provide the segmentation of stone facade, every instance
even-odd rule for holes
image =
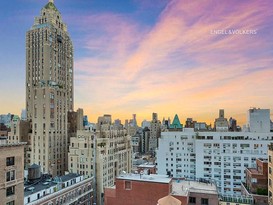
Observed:
[[[98,205],[102,204],[103,196],[103,190],[105,186],[110,186],[114,185],[115,181],[115,177],[124,172],[130,173],[132,168],[132,155],[131,140],[125,129],[113,129],[113,127],[108,124],[102,124],[100,130],[101,131],[92,131],[78,130],[77,137],[71,138],[71,144],[69,148],[68,158],[69,162],[69,172],[77,173],[82,174],[86,176],[94,176],[96,179],[96,183],[97,203]]]
[[[32,131],[31,134],[31,143],[30,164],[36,163],[40,165],[43,172],[49,173],[53,175],[63,175],[65,170],[67,170],[67,137],[68,111],[73,110],[73,46],[67,30],[67,26],[63,21],[60,13],[51,0],[41,9],[40,16],[36,17],[33,25],[30,30],[26,33],[26,103],[27,119],[31,124]]]

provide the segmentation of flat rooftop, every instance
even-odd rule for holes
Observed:
[[[36,180],[33,184],[29,183],[24,185],[25,189],[24,190],[24,197],[26,197],[33,194],[49,188],[55,186],[59,183],[62,183],[78,177],[81,176],[81,175],[73,173],[69,173],[69,174],[58,177],[58,182],[55,180],[54,182],[55,177],[54,179],[47,177],[42,177],[38,180]]]
[[[170,178],[166,175],[160,175],[152,174],[148,175],[144,174],[140,175],[141,174],[122,174],[115,179],[127,180],[140,181],[146,182],[163,183],[170,183],[172,179],[173,178]]]
[[[151,164],[142,164],[137,166],[139,168],[153,168],[157,165]]]
[[[5,143],[1,142],[2,140],[0,142],[0,147],[9,147],[20,146],[28,144],[26,143],[28,142],[24,142],[12,143]]]
[[[206,183],[197,181],[183,180],[175,180],[175,178],[172,182],[172,195],[187,196],[189,192],[197,193],[210,194],[218,194],[216,185],[212,183]]]

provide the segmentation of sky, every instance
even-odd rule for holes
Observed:
[[[90,121],[95,122],[98,116],[105,114],[112,114],[112,119],[131,119],[133,113],[137,114],[138,123],[145,119],[150,120],[153,112],[158,113],[160,121],[163,117],[172,119],[177,113],[182,123],[189,117],[200,122],[212,123],[218,116],[219,109],[225,109],[225,118],[234,117],[240,125],[245,123],[247,110],[251,107],[267,108],[273,112],[273,1],[267,0],[168,0],[55,0],[55,4],[67,25],[74,47],[74,87],[75,109],[83,108]],[[33,25],[34,17],[40,15],[40,9],[49,1],[45,0],[14,0],[1,2],[0,17],[0,114],[11,113],[20,114],[25,105],[25,33]]]

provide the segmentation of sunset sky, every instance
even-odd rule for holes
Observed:
[[[161,121],[164,116],[172,119],[177,112],[183,125],[187,117],[191,117],[198,121],[213,122],[218,115],[218,110],[224,108],[226,117],[236,118],[241,125],[245,123],[247,110],[251,107],[269,108],[273,114],[273,0],[267,0],[165,0],[55,0],[55,4],[61,13],[66,23],[74,45],[75,108],[83,108],[90,121],[96,122],[98,116],[105,114],[112,114],[113,119],[130,119],[133,113],[137,114],[138,125],[144,119],[150,120],[153,112],[157,112]],[[19,114],[25,106],[25,33],[33,25],[34,17],[40,15],[40,9],[49,1],[45,0],[14,0],[1,2],[0,15],[1,19],[0,34],[0,114],[12,113]],[[226,34],[222,32],[237,32],[237,34]]]

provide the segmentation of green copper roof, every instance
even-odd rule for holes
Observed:
[[[59,11],[58,10],[54,4],[55,3],[50,2],[48,3],[43,7],[46,9],[51,9],[55,11]]]
[[[177,114],[176,114],[172,123],[170,126],[170,128],[178,129],[182,129],[183,128],[181,123],[180,122],[180,121]]]
[[[14,115],[12,121],[15,121],[13,122],[20,120],[20,119],[18,115]]]

